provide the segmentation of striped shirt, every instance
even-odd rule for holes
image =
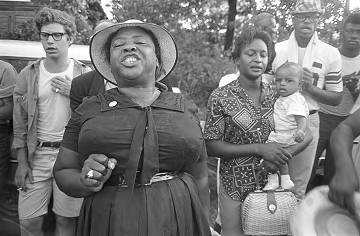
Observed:
[[[313,84],[319,88],[324,90],[338,92],[343,92],[343,85],[341,75],[342,65],[341,56],[338,50],[334,47],[328,44],[321,41],[322,40],[317,40],[313,48],[314,52],[312,52],[313,58],[312,56],[311,68],[309,68],[313,73]],[[287,52],[288,48],[288,40],[275,44],[276,55],[286,55],[290,52]],[[308,104],[310,110],[319,110],[319,105],[317,101],[304,92],[303,94]],[[277,57],[274,61],[273,66],[274,71],[281,65],[286,62],[286,56]]]

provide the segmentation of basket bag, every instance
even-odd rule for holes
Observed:
[[[291,235],[289,219],[294,213],[298,205],[298,200],[292,192],[282,189],[277,189],[267,191],[257,190],[249,194],[245,199],[242,205],[241,213],[242,215],[242,226],[243,230],[246,235]]]

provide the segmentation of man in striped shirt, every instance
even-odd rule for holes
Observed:
[[[334,169],[333,156],[330,149],[330,136],[333,130],[354,111],[354,104],[358,97],[359,93],[360,63],[360,12],[354,12],[349,15],[344,22],[342,31],[341,44],[339,51],[342,57],[342,75],[344,86],[344,92],[342,102],[337,106],[332,106],[321,104],[319,113],[320,121],[320,136],[311,178],[309,182],[307,192],[318,184],[315,177],[318,164],[318,160],[324,150],[326,150],[324,172],[324,177],[321,184],[328,185],[333,175]]]
[[[319,103],[335,106],[341,103],[343,86],[342,82],[341,73],[342,64],[341,60],[341,56],[338,50],[330,45],[321,41],[317,36],[316,29],[319,21],[319,17],[322,12],[320,0],[298,0],[293,13],[293,20],[294,30],[291,34],[289,39],[275,45],[276,57],[273,63],[273,69],[274,71],[280,66],[287,61],[295,62],[303,67],[303,80],[302,93],[307,101],[310,112],[308,120],[308,124],[313,136],[313,140],[307,148],[302,152],[289,161],[289,169],[291,178],[294,182],[295,186],[294,190],[299,198],[303,198],[305,194],[307,185],[310,178],[314,161],[319,135],[319,118],[318,113],[319,107]]]

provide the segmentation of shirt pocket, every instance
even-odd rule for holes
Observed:
[[[26,94],[25,94],[21,96],[18,96],[16,99],[16,100],[20,107],[23,112],[27,112],[28,108],[28,99]]]

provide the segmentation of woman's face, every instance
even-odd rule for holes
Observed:
[[[140,28],[134,27],[120,29],[113,38],[110,47],[110,62],[111,70],[118,84],[118,85],[127,84],[133,85],[138,84],[154,84],[155,80],[155,72],[158,62],[155,51],[155,47],[151,37],[149,34]]]
[[[254,39],[251,43],[245,46],[236,62],[237,67],[240,72],[240,74],[249,79],[253,79],[253,80],[258,78],[263,74],[266,69],[268,62],[268,51],[265,42],[260,39]]]

